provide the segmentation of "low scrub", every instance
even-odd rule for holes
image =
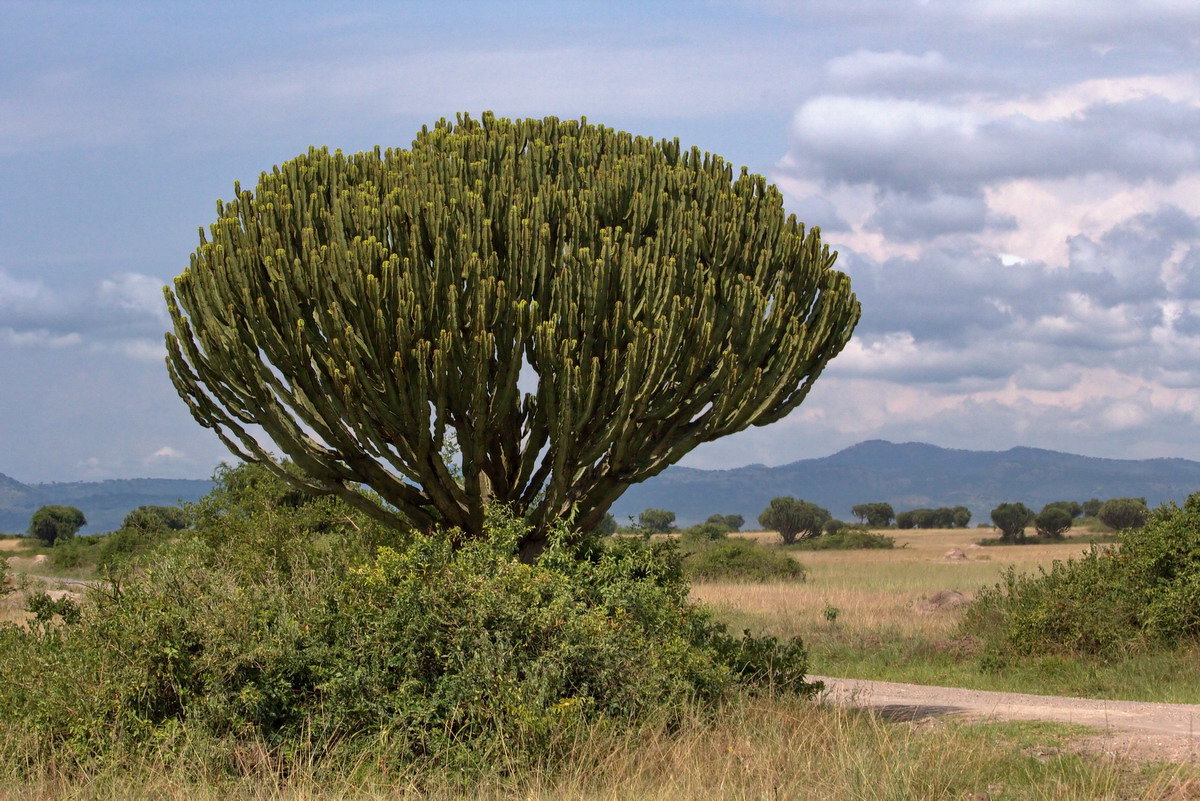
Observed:
[[[205,771],[238,775],[250,750],[285,773],[300,753],[309,761],[328,753],[401,769],[418,763],[469,776],[499,756],[547,760],[587,729],[619,728],[749,690],[805,693],[806,653],[798,640],[730,636],[703,608],[691,603],[676,547],[627,539],[574,552],[555,544],[536,565],[522,564],[514,553],[524,525],[497,513],[489,522],[487,539],[454,549],[448,536],[409,536],[383,531],[337,502],[282,499],[265,480],[229,498],[230,481],[197,514],[195,529],[145,555],[142,568],[103,590],[79,607],[35,602],[38,617],[30,626],[0,625],[0,761],[25,760],[32,770],[47,761],[84,770],[142,753],[166,760],[208,742]]]
[[[792,547],[801,550],[844,550],[867,549],[891,549],[895,547],[895,538],[889,536],[855,528],[843,528],[835,532],[817,537],[798,540]]]
[[[767,548],[745,539],[734,537],[725,538],[709,541],[693,541],[685,544],[686,551],[683,561],[684,572],[689,579],[703,581],[735,581],[758,582],[784,580],[804,580],[805,571],[802,565],[783,551]]]
[[[1062,653],[1110,655],[1146,647],[1171,646],[1200,639],[1200,493],[1190,496],[1182,508],[1167,504],[1151,513],[1144,527],[1120,532],[1115,548],[1094,548],[1080,559],[1058,562],[1034,575],[1008,572],[999,584],[981,592],[963,620],[966,631],[984,638],[994,658],[1015,655]]]

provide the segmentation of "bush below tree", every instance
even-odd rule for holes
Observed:
[[[207,768],[237,772],[239,752],[266,743],[272,764],[287,772],[290,755],[357,748],[371,764],[444,766],[458,772],[482,769],[498,754],[548,758],[586,726],[627,726],[705,700],[716,702],[741,688],[804,692],[805,651],[798,640],[730,636],[703,608],[691,604],[676,545],[635,540],[586,541],[582,551],[564,546],[565,534],[533,565],[515,555],[524,524],[494,513],[483,539],[455,548],[447,535],[410,536],[386,530],[333,498],[282,505],[269,481],[237,494],[226,481],[197,509],[195,528],[153,547],[140,570],[76,608],[42,602],[33,626],[0,625],[0,743],[19,734],[28,753],[61,765],[87,765],[145,752],[169,761],[175,746],[210,739],[229,762]]]

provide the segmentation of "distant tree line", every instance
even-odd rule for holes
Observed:
[[[896,526],[901,529],[962,528],[967,526],[971,518],[971,511],[962,505],[953,507],[920,508],[902,512],[896,515]]]
[[[884,528],[894,525],[900,529],[964,528],[969,525],[972,515],[966,506],[911,509],[897,513],[886,501],[854,505],[851,511],[860,523],[852,524],[834,518],[828,510],[810,501],[787,496],[774,498],[757,518],[763,529],[777,531],[785,544],[851,529]],[[1046,504],[1038,514],[1021,502],[1005,502],[994,508],[990,515],[992,524],[999,530],[1003,542],[1023,542],[1027,528],[1033,525],[1040,539],[1062,539],[1078,517],[1095,517],[1109,527],[1119,530],[1142,526],[1146,520],[1148,509],[1145,498],[1116,498],[1103,501],[1094,498],[1085,502],[1059,501]],[[647,534],[663,534],[676,532],[676,514],[670,510],[647,508],[623,531]],[[689,529],[695,537],[709,532],[712,538],[739,530],[745,521],[741,515],[713,514],[703,523]],[[617,532],[617,525],[610,514],[602,528],[605,533]]]

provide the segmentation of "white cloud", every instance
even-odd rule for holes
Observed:
[[[162,281],[138,273],[122,273],[102,280],[90,287],[53,288],[40,280],[18,279],[0,268],[0,344],[12,347],[35,348],[85,347],[119,353],[138,360],[157,360],[163,357],[163,349],[159,338],[169,322],[161,292]]]
[[[884,52],[860,49],[847,55],[834,58],[826,64],[825,71],[830,82],[840,90],[891,91],[896,92],[921,91],[945,82],[961,82],[963,75],[962,70],[953,70],[940,52],[930,51],[918,55],[896,50]]]
[[[14,330],[12,327],[0,328],[0,344],[11,347],[24,348],[50,348],[54,349],[79,346],[84,339],[76,332],[61,334],[54,333],[45,329]]]
[[[97,287],[96,294],[98,301],[103,305],[138,315],[151,317],[165,324],[169,319],[163,294],[164,282],[160,279],[136,273],[124,273],[102,280]]]

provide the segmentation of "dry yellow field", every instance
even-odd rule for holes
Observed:
[[[927,600],[940,590],[956,590],[971,598],[980,588],[995,583],[1006,568],[1013,565],[1020,571],[1036,571],[1038,566],[1077,556],[1091,547],[1084,536],[1058,544],[979,547],[976,541],[996,536],[988,529],[934,529],[884,532],[898,541],[896,550],[797,551],[792,554],[808,569],[807,581],[758,584],[707,582],[693,585],[692,597],[715,608],[721,616],[734,622],[751,619],[771,633],[783,636],[809,636],[821,627],[833,625],[825,617],[826,608],[837,609],[836,625],[846,633],[893,632],[938,638],[951,633],[958,624],[959,612],[950,609],[926,610]],[[774,532],[749,532],[743,535],[768,545],[779,541]],[[947,560],[944,555],[955,548],[964,552],[966,560]]]

